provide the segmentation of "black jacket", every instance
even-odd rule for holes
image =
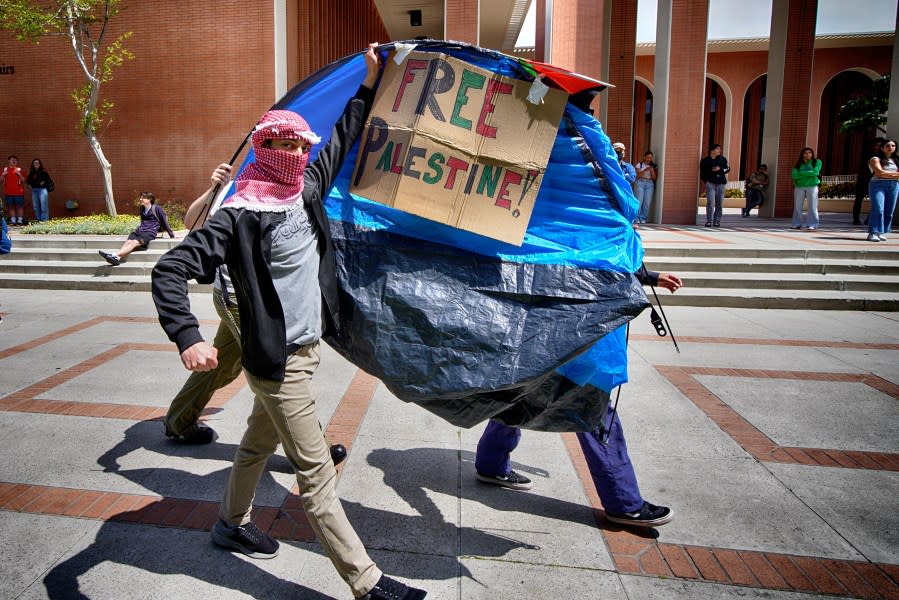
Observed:
[[[183,242],[165,254],[153,268],[152,293],[162,327],[181,352],[202,340],[196,317],[190,311],[187,282],[191,279],[211,283],[218,266],[226,263],[235,289],[241,320],[241,341],[242,365],[255,376],[283,382],[287,355],[286,331],[283,310],[270,273],[271,236],[278,223],[286,217],[284,213],[258,212],[226,207],[220,210],[201,228],[188,235]],[[319,237],[320,268],[318,277],[323,299],[323,332],[336,334],[338,302],[335,255],[322,199],[329,190],[347,154],[361,131],[374,97],[373,90],[361,87],[348,103],[342,116],[335,125],[329,142],[305,171],[303,197]]]
[[[702,159],[700,163],[700,177],[703,182],[717,184],[726,184],[727,180],[726,175],[730,170],[727,160],[724,156],[720,155],[714,158],[707,156]],[[721,168],[716,172],[711,170],[715,165]]]

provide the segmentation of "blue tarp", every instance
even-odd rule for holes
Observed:
[[[378,377],[402,400],[412,401],[458,425],[469,427],[489,417],[524,428],[573,432],[595,428],[602,420],[611,390],[628,379],[624,324],[649,304],[634,276],[644,258],[641,240],[631,225],[639,206],[617,164],[617,158],[598,121],[569,103],[565,110],[522,245],[518,247],[427,220],[349,193],[359,143],[350,153],[325,203],[338,255],[343,336],[327,341],[354,363]],[[330,64],[296,86],[275,107],[299,112],[326,143],[334,124],[367,72],[361,53]],[[445,53],[503,75],[528,80],[532,78],[516,59],[470,46],[437,42],[421,42],[416,50]]]

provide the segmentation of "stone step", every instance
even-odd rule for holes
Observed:
[[[676,271],[676,274],[683,280],[685,288],[718,288],[760,290],[820,290],[843,291],[872,291],[899,294],[899,275],[892,276],[878,275],[835,274],[755,273],[717,273]]]
[[[659,289],[659,296],[664,306],[712,306],[738,308],[769,308],[786,309],[899,311],[899,295],[894,291],[872,291],[855,288],[843,290],[756,288],[751,289],[727,287],[701,287],[687,277],[687,286],[674,295]],[[146,292],[150,290],[150,276],[109,274],[100,276],[16,273],[0,275],[0,288],[96,290],[94,291],[139,291]],[[190,292],[211,292],[211,286],[190,282]]]
[[[89,261],[53,260],[22,260],[18,258],[14,260],[7,259],[0,262],[0,274],[10,274],[17,273],[34,274],[41,273],[57,275],[100,276],[115,276],[119,278],[129,276],[149,276],[156,260],[142,260],[138,257],[131,256],[129,260],[116,267],[111,266],[98,256],[96,260]]]
[[[892,249],[888,246],[873,245],[869,248],[860,249],[846,248],[762,248],[749,246],[703,247],[695,247],[683,245],[649,245],[644,249],[648,260],[661,257],[702,258],[726,259],[731,258],[776,259],[801,259],[812,260],[817,259],[859,261],[899,261],[899,249]],[[97,250],[110,250],[117,249],[127,236],[16,235],[14,239],[14,252],[19,254],[26,250],[54,249],[93,250],[95,255]],[[164,237],[153,241],[147,254],[161,254],[180,243],[180,239],[171,239]]]
[[[685,271],[677,269],[661,269],[673,271],[680,276],[688,288],[737,288],[786,290],[791,289],[847,291],[877,291],[899,293],[899,275],[822,274],[818,272],[800,273],[766,272],[736,273],[729,272]],[[42,273],[47,275],[121,279],[126,278],[149,277],[154,261],[130,259],[116,268],[98,260],[92,262],[61,260],[16,260],[7,259],[0,261],[0,277],[10,276],[14,274],[33,274]]]
[[[693,256],[647,256],[645,261],[649,269],[660,271],[683,272],[707,272],[845,274],[899,276],[899,259],[880,258],[876,260],[824,256],[807,258],[791,256],[764,258],[748,256],[744,257],[711,257],[704,259]],[[10,261],[32,261],[38,269],[42,263],[66,262],[73,264],[89,264],[93,266],[101,266],[106,264],[95,249],[35,247],[26,249],[19,248],[0,264],[0,272],[4,263]],[[144,263],[151,267],[169,248],[152,247],[148,250],[133,252],[126,261],[133,265]]]
[[[15,273],[0,275],[0,288],[56,290],[107,291],[132,291],[149,292],[151,288],[151,279],[149,275],[142,276],[130,275],[115,275],[95,276],[37,273]],[[188,287],[191,292],[211,292],[212,285],[201,285],[191,280]]]
[[[36,264],[58,262],[63,262],[74,265],[81,264],[101,264],[108,265],[104,258],[100,256],[97,250],[54,248],[39,248],[23,249],[18,248],[6,258],[21,261],[28,261]],[[148,250],[132,252],[127,258],[127,262],[134,263],[143,263],[151,266],[168,250],[156,249],[148,249]],[[112,251],[112,248],[106,247],[105,251]]]
[[[647,259],[684,257],[685,258],[708,258],[723,259],[744,257],[745,258],[774,259],[802,259],[813,260],[817,259],[840,260],[869,261],[899,261],[899,250],[892,250],[885,247],[880,247],[872,245],[872,249],[807,249],[736,247],[719,248],[674,246],[645,246],[645,254]]]
[[[693,247],[660,244],[646,248],[646,264],[649,269],[677,273],[684,281],[686,286],[675,295],[659,290],[662,305],[835,310],[899,310],[899,251],[884,248],[858,249],[837,248]],[[150,291],[150,269],[161,256],[181,240],[157,239],[148,250],[132,253],[120,267],[110,267],[96,251],[117,249],[126,236],[18,236],[14,238],[14,253],[0,260],[0,288],[11,288],[134,291]],[[209,291],[212,287],[191,282],[190,291]]]
[[[61,249],[70,249],[107,250],[118,249],[127,238],[125,235],[119,236],[100,235],[90,236],[46,235],[14,235],[13,240],[13,251],[17,252],[22,249],[38,249],[42,248]],[[158,238],[151,243],[149,252],[157,251],[161,253],[180,243],[181,239],[171,239],[167,237]]]
[[[893,292],[851,292],[812,290],[742,289],[709,288],[683,288],[675,294],[664,292],[659,294],[663,306],[725,307],[732,308],[821,310],[899,311],[899,295]],[[655,304],[655,300],[650,292],[651,301]]]
[[[899,261],[869,261],[817,259],[765,259],[761,258],[749,259],[722,258],[699,260],[693,257],[688,258],[670,257],[647,257],[645,261],[647,268],[657,271],[680,272],[728,272],[751,273],[788,273],[853,274],[899,276]]]

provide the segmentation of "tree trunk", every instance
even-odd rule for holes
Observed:
[[[88,139],[90,146],[101,169],[103,174],[104,190],[104,196],[107,210],[110,215],[114,217],[117,215],[112,185],[111,165],[106,158],[98,141],[95,135],[87,134]]]

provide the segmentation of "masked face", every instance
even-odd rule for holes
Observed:
[[[317,143],[321,140],[309,127],[305,120],[299,115],[291,111],[273,110],[264,115],[252,137],[256,162],[256,177],[272,182],[276,182],[291,187],[302,186],[304,171],[308,163],[309,157],[308,151],[313,143]]]

